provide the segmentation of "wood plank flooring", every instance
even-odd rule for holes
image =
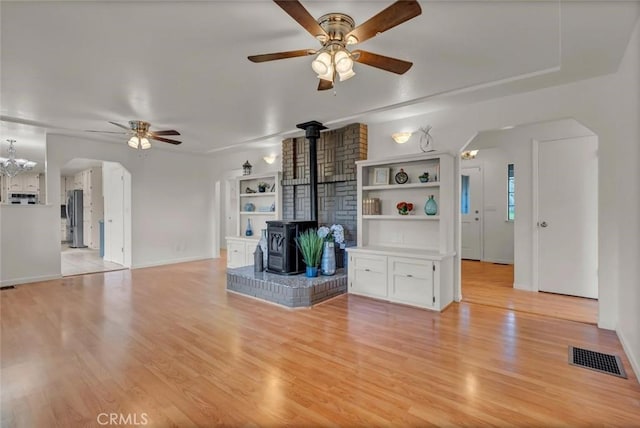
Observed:
[[[102,273],[21,286],[0,292],[1,328],[1,427],[57,427],[97,426],[100,413],[114,413],[151,426],[435,426],[583,426],[588,425],[637,426],[640,422],[640,387],[613,331],[598,330],[596,326],[475,304],[453,304],[442,314],[345,294],[311,309],[291,310],[225,291],[224,259],[134,270]],[[629,380],[567,365],[568,344],[621,355]]]
[[[514,276],[514,270],[513,265],[501,265],[484,262],[462,260],[462,298],[464,302],[476,303],[546,316],[594,324],[597,324],[598,300],[541,292],[532,292],[513,288]]]

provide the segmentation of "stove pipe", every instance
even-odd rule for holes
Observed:
[[[320,131],[328,128],[323,126],[322,123],[315,121],[310,121],[296,125],[299,128],[305,130],[305,136],[309,141],[309,161],[310,183],[310,189],[309,193],[310,201],[310,212],[311,220],[318,222],[317,184],[318,186],[317,155],[317,140],[320,136]]]

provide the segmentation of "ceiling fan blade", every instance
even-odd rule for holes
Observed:
[[[316,20],[298,0],[273,0],[279,6],[315,38],[319,36],[329,37],[328,36],[324,29],[320,26]]]
[[[0,115],[0,122],[4,122],[13,123],[31,126],[35,127],[59,129],[64,129],[50,124],[32,120],[14,117],[4,115]]]
[[[413,64],[410,62],[373,53],[361,50],[356,50],[352,52],[354,61],[380,69],[398,74],[403,74],[411,68]]]
[[[399,0],[394,3],[348,33],[344,39],[348,39],[350,35],[355,37],[359,43],[369,39],[421,14],[421,8],[417,1],[413,0]]]
[[[333,88],[333,82],[328,80],[323,79],[319,79],[318,91],[328,90]]]
[[[159,141],[168,143],[176,145],[178,145],[182,143],[181,141],[174,140],[161,137],[153,135],[149,135],[149,138]]]
[[[128,131],[131,131],[131,127],[130,126],[126,126],[118,123],[109,121],[109,123],[113,124],[114,125],[124,129]]]
[[[83,130],[83,132],[99,133],[112,134],[117,134],[122,135],[127,134],[126,132],[114,131],[109,131],[91,130]]]
[[[150,131],[148,132],[152,135],[158,136],[156,135],[181,135],[178,131],[174,130],[164,130],[162,131]]]
[[[297,57],[312,55],[316,53],[316,51],[312,49],[305,49],[301,50],[289,51],[273,53],[256,55],[250,56],[248,58],[251,62],[257,63],[275,60],[292,58]]]

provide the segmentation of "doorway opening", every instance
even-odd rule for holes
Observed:
[[[597,260],[598,256],[598,213],[597,135],[573,118],[554,121],[528,124],[513,127],[479,132],[464,148],[465,155],[460,159],[460,182],[461,296],[464,301],[589,323],[597,324],[598,298]]]
[[[68,276],[126,269],[131,267],[131,219],[130,215],[131,197],[131,177],[129,172],[118,163],[91,159],[76,158],[65,164],[61,169],[60,181],[61,221],[61,272],[63,277]]]

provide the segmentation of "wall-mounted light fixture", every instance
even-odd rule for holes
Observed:
[[[246,176],[251,174],[252,166],[249,162],[248,160],[242,165],[243,171],[243,175]]]
[[[271,165],[272,164],[274,163],[277,157],[277,156],[273,154],[269,154],[271,155],[265,156],[264,155],[263,159],[266,163]]]
[[[461,158],[464,160],[468,160],[475,159],[479,151],[480,150],[471,150],[469,151],[463,151],[461,154]]]
[[[403,144],[407,142],[410,138],[412,134],[411,132],[399,132],[392,134],[392,136],[393,140],[398,144]]]

